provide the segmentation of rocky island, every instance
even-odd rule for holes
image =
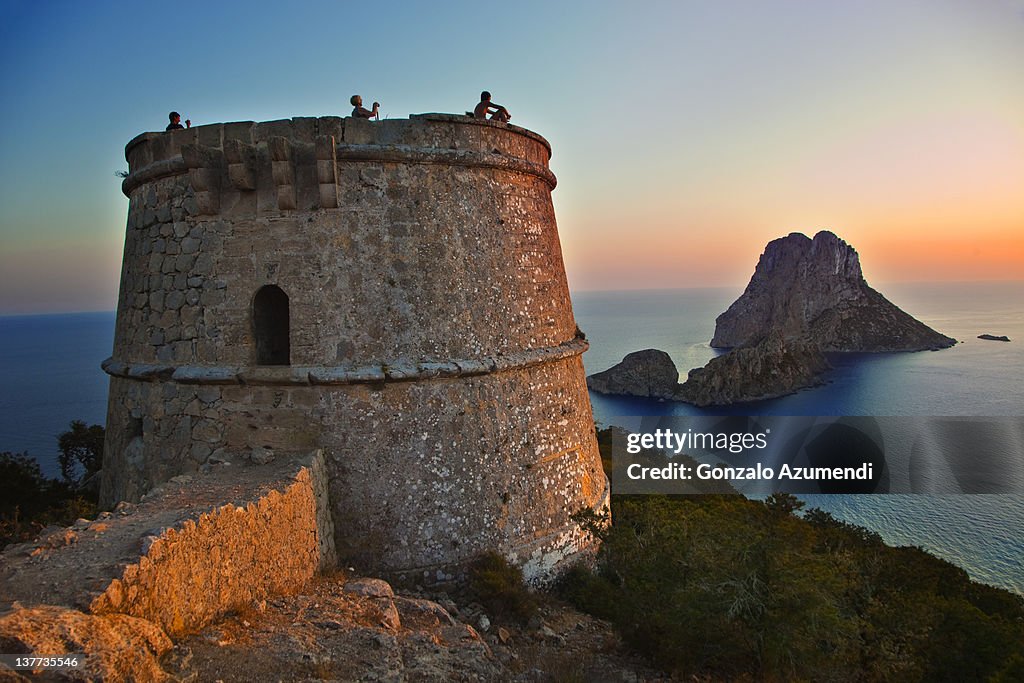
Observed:
[[[691,370],[685,383],[679,385],[674,398],[701,407],[775,398],[823,383],[823,376],[831,367],[821,350],[814,345],[802,340],[787,342],[774,331],[754,346],[739,348],[710,360],[704,367]]]
[[[700,406],[721,405],[774,398],[822,383],[824,374],[830,367],[824,352],[884,352],[937,350],[955,345],[957,341],[932,329],[898,308],[865,282],[856,250],[830,231],[821,231],[812,239],[798,232],[772,241],[766,247],[743,294],[717,320],[711,347],[730,350],[689,373],[686,382],[678,384],[678,371],[666,353],[652,349],[631,353],[618,365],[587,378],[589,388],[600,393],[673,399]]]
[[[588,376],[586,380],[588,389],[604,394],[623,395],[667,399],[674,399],[679,386],[678,381],[679,373],[668,353],[653,348],[630,353],[617,365],[605,371]]]
[[[867,284],[855,249],[830,231],[820,231],[811,239],[799,232],[774,240],[767,245],[744,292],[717,320],[711,347],[730,348],[756,345],[769,331],[779,332],[786,341],[800,339],[816,345],[824,352],[884,352],[934,350],[954,346],[956,340],[937,332],[904,312]]]
[[[1009,342],[1010,340],[1008,336],[1004,335],[981,334],[976,338],[983,340]]]
[[[678,383],[679,373],[674,363],[665,351],[650,349],[630,353],[619,363],[607,370],[587,377],[588,388],[602,394],[635,396],[687,402],[701,407],[751,401],[779,397],[823,382],[822,375],[831,367],[822,352],[813,345],[798,341],[786,343],[779,334],[771,334],[758,344],[738,349],[714,358],[704,367],[691,370],[685,383]]]

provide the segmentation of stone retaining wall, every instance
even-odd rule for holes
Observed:
[[[298,591],[317,571],[335,566],[334,535],[322,454],[318,453],[300,460],[266,466],[238,464],[217,466],[212,472],[176,478],[150,494],[137,506],[125,505],[91,523],[81,523],[31,543],[12,547],[3,553],[0,568],[0,610],[46,604],[102,614],[125,614],[152,622],[173,638],[197,630],[230,610],[248,606],[271,595]]]

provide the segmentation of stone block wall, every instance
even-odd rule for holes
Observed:
[[[211,459],[240,459],[257,447],[270,448],[281,458],[316,446],[324,449],[334,517],[338,523],[337,545],[346,561],[366,571],[401,569],[418,580],[451,578],[444,566],[470,559],[484,550],[497,549],[524,564],[561,545],[565,534],[576,532],[569,518],[583,506],[598,508],[607,503],[607,484],[599,462],[590,456],[593,422],[578,354],[532,366],[459,378],[326,386],[307,384],[252,386],[239,383],[213,386],[112,379],[122,401],[115,406],[143,416],[143,434],[123,449],[133,455],[125,488],[137,481],[159,482],[182,473],[198,470]]]
[[[271,595],[296,592],[317,572],[335,566],[333,519],[327,503],[327,477],[321,452],[274,466],[221,466],[208,473],[179,477],[154,490],[139,505],[126,505],[92,523],[79,524],[35,545],[13,546],[4,553],[0,580],[0,610],[46,604],[98,614],[124,614],[151,622],[172,638],[198,630],[230,610],[249,606]]]
[[[228,503],[146,541],[146,550],[137,563],[130,564],[90,606],[92,613],[122,613],[147,619],[160,625],[172,638],[195,630],[235,607],[248,606],[269,595],[295,591],[313,576],[320,564],[321,543],[318,536],[314,482],[309,470],[302,470],[283,491],[274,490],[243,507]]]

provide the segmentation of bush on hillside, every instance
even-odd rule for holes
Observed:
[[[963,570],[916,548],[888,548],[876,534],[814,509],[799,517],[802,503],[791,496],[775,495],[761,502],[737,496],[713,495],[678,497],[653,496],[614,496],[611,526],[592,520],[588,530],[603,540],[595,568],[576,567],[561,582],[561,593],[581,609],[613,622],[626,642],[678,676],[733,680],[924,681],[1018,680],[1024,661],[1024,599],[1006,591],[971,582]]]
[[[496,552],[490,551],[482,555],[471,565],[469,573],[469,589],[475,599],[488,610],[490,614],[498,619],[511,619],[525,623],[536,613],[538,606],[538,599],[525,583],[520,568],[511,564],[502,556]]]
[[[60,462],[64,479],[50,479],[43,474],[38,463],[26,453],[0,452],[0,550],[8,544],[30,540],[46,527],[53,525],[65,526],[82,517],[92,517],[96,514],[97,495],[96,476],[102,464],[104,428],[98,425],[86,426],[84,422],[73,421],[68,431],[57,437],[61,453]]]

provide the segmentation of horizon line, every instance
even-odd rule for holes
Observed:
[[[696,290],[735,289],[741,285],[722,284],[718,285],[668,287],[648,287],[605,289],[576,289],[569,287],[570,297],[577,294],[636,292],[662,292]],[[909,280],[881,281],[874,285],[868,285],[876,289],[883,286],[930,285],[961,285],[984,284],[1024,284],[1024,278],[1017,279],[949,280]],[[10,312],[0,312],[0,319],[93,314],[116,314],[118,310],[114,307],[109,309],[94,309],[51,311]],[[748,285],[742,284],[743,289]]]

